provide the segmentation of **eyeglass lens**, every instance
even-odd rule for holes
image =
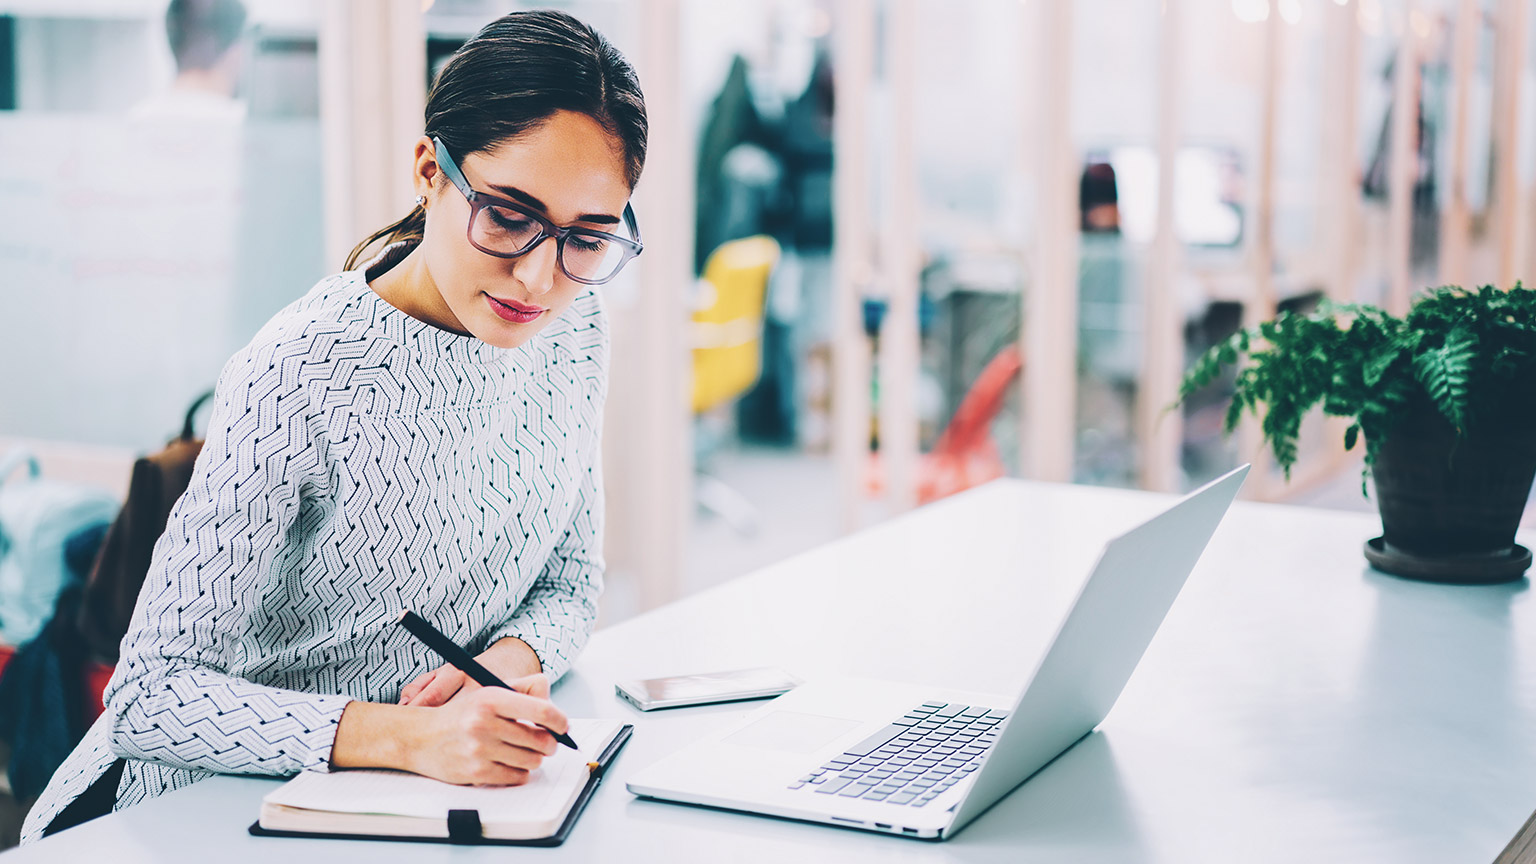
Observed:
[[[480,209],[472,225],[472,239],[481,248],[507,255],[525,253],[541,234],[541,223],[514,209],[491,205]],[[601,281],[613,276],[625,260],[624,251],[618,243],[606,240],[598,234],[572,233],[559,246],[560,266],[572,278],[594,281]]]

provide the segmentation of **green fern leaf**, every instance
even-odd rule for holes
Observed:
[[[1397,360],[1401,353],[1399,348],[1394,347],[1373,356],[1366,363],[1363,372],[1365,386],[1370,387],[1376,386],[1389,367]]]
[[[1457,325],[1448,335],[1443,345],[1425,351],[1414,358],[1415,373],[1420,383],[1442,414],[1460,431],[1465,429],[1469,399],[1471,368],[1476,349],[1476,337],[1468,328]]]

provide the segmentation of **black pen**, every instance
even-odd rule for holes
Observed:
[[[396,621],[452,665],[462,671],[482,686],[512,689],[478,662],[466,651],[424,619],[409,609],[404,609]],[[556,732],[540,725],[552,734],[557,742],[573,749],[577,749],[577,744],[568,734]]]

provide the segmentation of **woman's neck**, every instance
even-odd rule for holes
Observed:
[[[425,264],[419,242],[403,259],[368,282],[371,289],[392,306],[410,316],[440,329],[465,336],[471,335],[461,324],[445,302]]]

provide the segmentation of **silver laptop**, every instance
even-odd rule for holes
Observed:
[[[626,787],[639,796],[930,839],[947,839],[1094,729],[1111,709],[1247,475],[1246,464],[1185,497],[1155,517],[1109,542],[1020,693],[998,696],[863,679],[814,680],[772,701],[746,718],[638,772]]]

